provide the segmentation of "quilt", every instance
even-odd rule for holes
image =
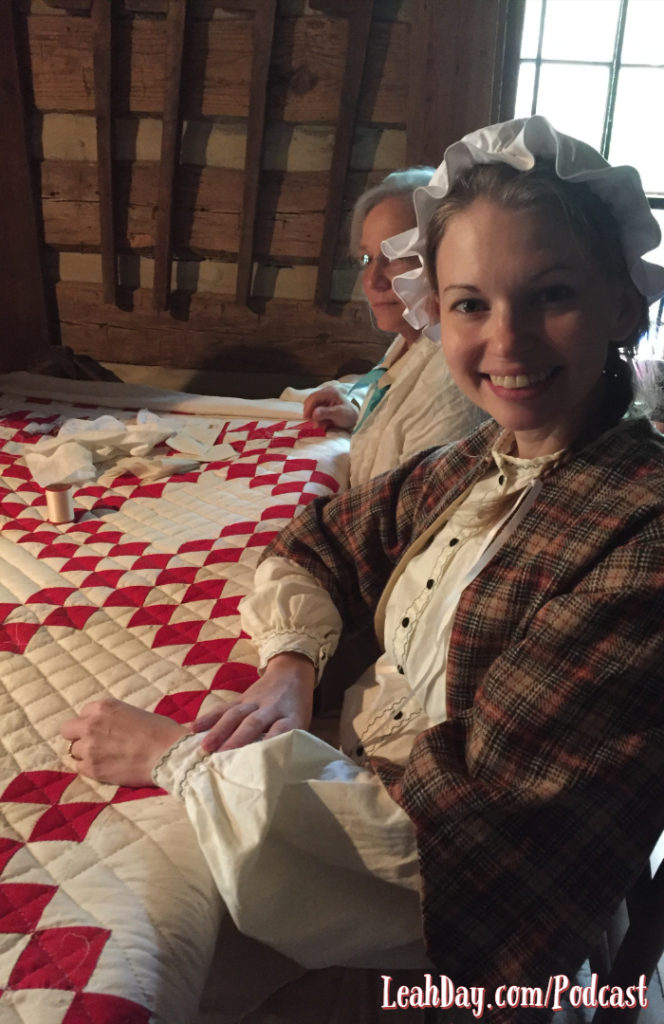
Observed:
[[[0,1021],[4,1024],[183,1024],[193,1021],[222,916],[220,901],[181,804],[163,791],[111,787],[77,776],[58,728],[89,700],[105,693],[187,723],[223,696],[243,691],[257,676],[255,651],[239,626],[238,603],[251,586],[256,562],[265,544],[306,502],[345,487],[348,471],[348,440],[300,420],[299,406],[186,396],[116,384],[62,381],[14,373],[0,379],[0,715],[2,726],[0,761]],[[125,473],[104,486],[96,479],[74,487],[74,521],[57,525],[48,520],[45,497],[26,466],[24,453],[70,418],[93,419],[103,411],[127,422],[142,407],[207,426],[225,456],[149,483]],[[164,459],[178,454],[163,445]]]

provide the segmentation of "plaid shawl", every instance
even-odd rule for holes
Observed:
[[[596,439],[548,478],[531,511],[481,574],[463,593],[454,621],[447,676],[448,720],[418,736],[405,769],[376,760],[374,768],[415,823],[423,884],[423,923],[428,952],[437,967],[459,985],[546,985],[551,974],[573,974],[597,940],[611,913],[644,864],[664,825],[664,446],[645,420],[634,420]],[[498,428],[487,423],[465,440],[446,449],[420,455],[405,466],[332,499],[315,501],[281,533],[264,555],[281,555],[301,564],[329,590],[347,623],[360,626],[370,618],[392,571],[412,542],[486,469]],[[547,1020],[546,1012],[485,1011],[486,1022]]]

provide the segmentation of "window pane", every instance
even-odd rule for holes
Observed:
[[[550,59],[591,61],[611,61],[613,56],[620,0],[547,0],[542,57]]]
[[[523,61],[520,66],[517,89],[515,104],[515,118],[528,117],[531,115],[535,75],[535,63]]]
[[[659,0],[629,0],[621,60],[623,63],[664,64],[664,4]]]
[[[605,113],[609,76],[608,68],[591,66],[542,64],[537,105],[537,112],[547,118],[557,130],[583,140],[598,149],[601,147],[602,127]],[[556,0],[563,3],[567,0]]]
[[[521,48],[521,58],[536,58],[539,40],[542,0],[526,0],[523,30]]]
[[[647,192],[664,194],[664,161],[662,157],[662,134],[659,125],[652,120],[653,113],[659,108],[664,92],[664,69],[650,69],[622,68],[619,73],[609,160],[615,164],[630,164],[636,166],[641,175],[644,187]]]

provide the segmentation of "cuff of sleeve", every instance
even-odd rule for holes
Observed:
[[[268,661],[277,654],[288,653],[297,653],[306,656],[313,664],[316,671],[316,682],[318,683],[323,670],[332,653],[332,643],[321,642],[320,638],[299,631],[291,632],[285,632],[274,633],[260,644],[260,661],[259,670],[264,671]]]
[[[211,755],[201,749],[202,733],[184,735],[164,753],[153,769],[152,777],[155,784],[181,799],[189,775]]]

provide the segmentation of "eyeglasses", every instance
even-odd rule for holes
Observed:
[[[399,258],[389,261],[381,251],[375,256],[365,252],[351,260],[355,269],[361,272],[365,271],[370,267],[375,265],[391,277],[404,273],[409,270],[419,268],[421,264],[417,256]]]

